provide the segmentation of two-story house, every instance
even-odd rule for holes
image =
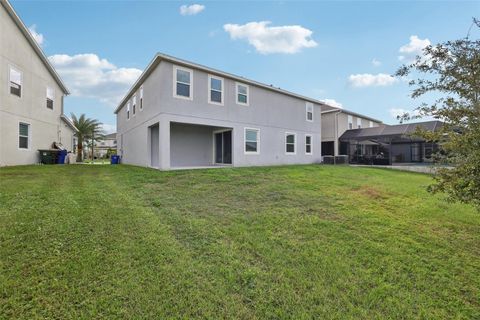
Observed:
[[[31,164],[39,162],[39,156],[38,149],[50,149],[53,142],[60,142],[69,150],[73,150],[73,139],[76,129],[72,123],[63,113],[63,97],[68,94],[68,90],[46,57],[41,49],[8,1],[0,0],[0,162],[0,166],[11,165]]]
[[[152,61],[115,110],[117,117],[117,147],[124,163],[157,168],[165,170],[182,167],[204,167],[220,165],[243,166],[316,163],[321,161],[321,112],[335,109],[319,101],[238,76],[163,54],[157,54]]]

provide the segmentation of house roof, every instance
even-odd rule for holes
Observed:
[[[104,139],[116,139],[116,133],[110,133],[112,134],[108,134],[104,136]]]
[[[73,123],[70,118],[69,118],[63,114],[60,117],[70,128],[76,132],[78,132],[78,130]]]
[[[51,64],[41,48],[35,40],[31,34],[28,29],[17,14],[8,0],[0,0],[0,4],[5,8],[7,12],[20,30],[44,64],[52,76],[56,81],[65,94],[68,95],[69,91],[54,68]]]
[[[339,112],[358,117],[369,120],[375,122],[379,123],[383,123],[382,121],[368,116],[344,109],[343,108],[341,109],[339,108],[335,110],[331,110],[323,111],[322,114],[326,114],[335,112]]]
[[[202,65],[181,59],[162,53],[157,53],[153,59],[119,104],[114,113],[116,114],[128,100],[139,88],[144,81],[161,61],[167,61],[177,65],[191,68],[204,71],[215,75],[227,78],[247,84],[287,95],[320,105],[327,110],[337,110],[337,108],[331,106],[319,100],[300,95],[286,90],[249,79]]]
[[[386,137],[401,136],[408,135],[414,133],[417,127],[420,127],[425,130],[430,131],[437,131],[444,124],[440,121],[428,121],[426,122],[412,123],[408,124],[390,125],[381,125],[377,127],[347,130],[340,138],[340,140],[364,140],[376,138],[381,137]]]

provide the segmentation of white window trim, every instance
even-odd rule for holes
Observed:
[[[236,104],[245,106],[249,106],[250,99],[249,90],[249,86],[245,84],[239,82],[235,82],[236,94],[235,98]],[[238,88],[239,85],[246,87],[247,94],[246,92],[247,98],[247,103],[243,103],[238,101],[238,97],[239,93]]]
[[[208,103],[211,104],[224,106],[224,93],[225,89],[224,84],[224,78],[208,74]],[[221,103],[214,101],[211,100],[211,89],[212,91],[211,84],[211,79],[213,79],[220,80],[221,82],[222,89],[221,94]],[[213,90],[216,91],[218,90]]]
[[[285,132],[284,146],[285,154],[288,155],[296,155],[297,147],[297,134],[293,132]],[[293,135],[294,137],[294,144],[293,142],[294,148],[294,152],[287,152],[287,136],[289,135]]]
[[[8,91],[8,95],[14,96],[20,99],[21,98],[23,97],[23,86],[24,88],[23,81],[23,73],[20,69],[13,65],[9,64],[8,73],[8,81],[7,85]],[[10,92],[10,85],[11,81],[10,74],[10,69],[15,69],[13,70],[20,72],[21,86],[20,96],[15,95]]]
[[[137,107],[137,103],[136,105],[137,99],[136,95],[135,93],[132,97],[132,114],[134,118],[136,115]]]
[[[127,104],[126,108],[127,114],[127,121],[129,121],[131,117],[130,112],[130,101],[128,101]]]
[[[314,122],[314,108],[313,103],[311,103],[307,102],[306,105],[306,112],[305,117],[306,115],[306,121],[310,122]],[[312,119],[310,120],[309,121],[308,116],[309,110],[311,108]]]
[[[186,68],[178,66],[174,66],[173,69],[173,97],[186,100],[193,100],[193,70],[191,69]],[[190,89],[189,93],[190,93],[189,97],[181,96],[182,95],[177,95],[176,91],[177,77],[176,79],[177,74],[177,70],[181,70],[186,71],[190,73]]]
[[[46,108],[53,111],[55,108],[55,104],[54,106],[55,101],[55,97],[56,93],[54,88],[49,86],[47,86],[46,89],[46,99],[48,99],[48,90],[50,89],[52,92],[52,96],[53,94],[51,101],[52,99],[52,109],[51,109],[46,106]]]
[[[349,115],[347,117],[348,124],[347,125],[347,129],[351,130],[350,129],[354,129],[353,126],[353,116]],[[351,128],[350,128],[350,124],[351,124]]]
[[[369,121],[369,126],[370,128],[374,127],[374,125],[373,121]]]
[[[140,97],[139,102],[140,102],[139,105],[139,110],[142,111],[143,111],[143,85],[141,86],[139,92],[140,90],[139,97]]]
[[[17,146],[18,150],[26,151],[30,151],[31,149],[31,145],[32,129],[31,123],[24,121],[18,121],[17,130]],[[20,139],[20,134],[19,130],[20,124],[27,124],[28,126],[28,148],[20,148],[19,137]]]
[[[260,154],[260,129],[258,128],[245,127],[244,130],[244,154],[249,155],[256,155]],[[257,133],[257,150],[255,151],[247,151],[246,148],[246,142],[247,142],[246,138],[246,134],[247,130],[256,131]]]
[[[308,155],[313,155],[313,135],[309,134],[305,134],[305,140],[304,138],[305,148],[305,154]],[[310,152],[307,152],[307,147],[306,138],[309,137],[310,137]]]

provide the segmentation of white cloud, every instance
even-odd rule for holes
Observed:
[[[333,107],[342,109],[343,108],[343,104],[336,101],[337,100],[331,99],[324,99],[319,101],[323,102],[328,105]]]
[[[380,86],[388,86],[393,84],[398,81],[396,78],[390,75],[381,73],[375,75],[373,74],[358,74],[350,75],[348,79],[349,83],[354,87],[359,87]]]
[[[417,55],[421,55],[422,54],[422,50],[427,46],[431,44],[430,40],[428,38],[422,39],[420,39],[417,35],[413,35],[408,39],[411,39],[409,43],[401,47],[400,46],[399,52],[401,55],[397,58],[401,61],[412,61]]]
[[[379,59],[374,58],[372,61],[372,65],[376,67],[380,66],[382,64],[381,61],[377,60]]]
[[[118,104],[131,86],[138,78],[143,71],[135,68],[119,68],[105,59],[101,59],[95,54],[91,54],[64,55],[53,55],[48,58],[65,81],[73,96],[99,99],[99,100],[112,106]]]
[[[103,123],[102,126],[102,130],[103,130],[105,134],[109,134],[117,132],[116,131],[116,125],[108,124]]]
[[[44,42],[45,39],[43,34],[37,32],[35,23],[29,27],[28,28],[28,29],[32,36],[38,44],[40,46],[42,46]]]
[[[236,40],[247,40],[249,44],[255,47],[256,51],[262,54],[281,53],[293,54],[298,52],[303,48],[310,48],[318,45],[311,37],[313,32],[310,30],[298,25],[272,27],[270,21],[261,21],[259,22],[250,22],[243,25],[233,24],[226,24],[223,26],[225,31],[229,34],[231,39]]]
[[[180,14],[184,16],[191,15],[195,15],[201,12],[205,9],[205,7],[204,5],[196,4],[195,4],[187,6],[188,5],[182,5],[180,8]]]

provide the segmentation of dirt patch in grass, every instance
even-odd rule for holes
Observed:
[[[354,192],[368,198],[379,200],[387,199],[390,195],[387,193],[383,191],[377,189],[371,186],[366,186],[366,185],[359,188],[355,189],[354,188]]]

